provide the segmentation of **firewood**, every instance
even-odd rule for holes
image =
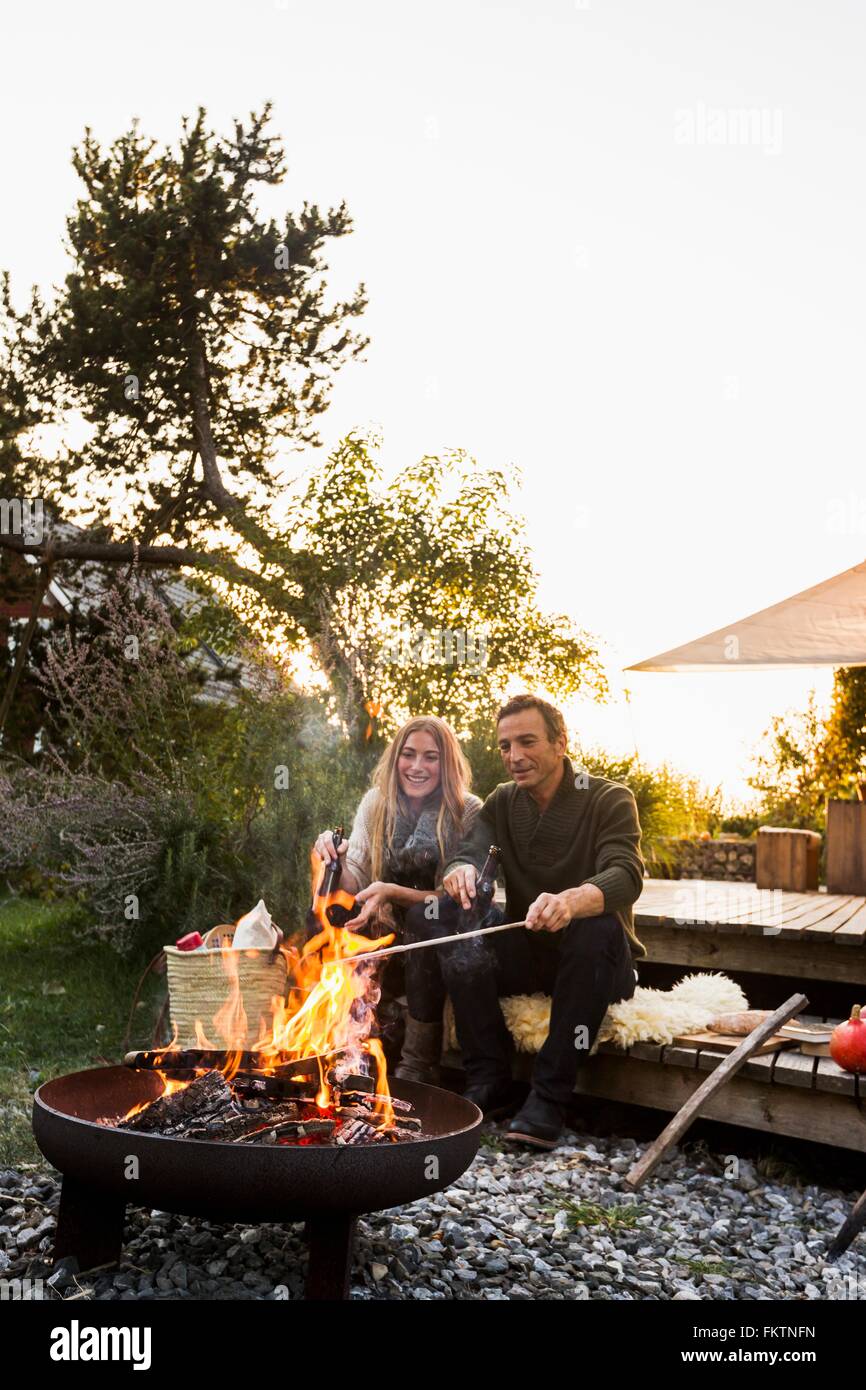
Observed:
[[[384,1116],[380,1115],[373,1111],[363,1107],[347,1107],[337,1106],[337,1112],[340,1117],[347,1120],[360,1120],[374,1127],[378,1127],[385,1123]]]
[[[211,1137],[231,1142],[242,1141],[247,1137],[276,1125],[300,1123],[300,1111],[292,1101],[281,1106],[265,1107],[252,1114],[243,1115],[220,1124],[218,1120],[207,1126]]]
[[[223,1109],[230,1110],[232,1114],[239,1113],[230,1088],[220,1072],[211,1071],[197,1078],[179,1091],[159,1097],[143,1110],[122,1123],[122,1127],[143,1132],[160,1132],[166,1134],[197,1124],[201,1125],[206,1118]]]
[[[412,1111],[413,1107],[411,1103],[395,1097],[391,1097],[373,1092],[362,1093],[343,1089],[340,1094],[340,1106],[376,1105],[374,1104],[386,1105],[390,1102],[394,1110],[399,1112],[408,1113]]]

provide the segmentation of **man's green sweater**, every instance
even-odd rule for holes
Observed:
[[[550,805],[542,815],[529,793],[511,782],[498,785],[485,801],[468,836],[443,876],[459,864],[472,864],[480,871],[491,843],[500,847],[506,892],[506,920],[523,920],[531,903],[543,892],[557,893],[587,883],[596,885],[604,895],[604,912],[617,914],[626,930],[633,958],[646,958],[647,952],[635,933],[632,906],[642,892],[644,865],[640,850],[640,827],[633,793],[624,785],[582,772],[576,776],[570,760],[565,757],[563,778]]]

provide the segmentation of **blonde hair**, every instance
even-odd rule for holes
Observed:
[[[415,733],[423,732],[432,735],[439,751],[441,800],[436,826],[436,835],[440,853],[440,861],[444,861],[448,847],[452,847],[461,834],[466,797],[471,785],[471,770],[456,735],[446,721],[434,716],[419,716],[411,719],[403,725],[381,757],[373,774],[372,784],[379,792],[373,812],[371,827],[371,874],[373,880],[381,880],[385,855],[385,846],[393,837],[399,800],[401,796],[398,771],[399,756],[408,738]]]

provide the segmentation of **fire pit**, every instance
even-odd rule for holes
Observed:
[[[113,1126],[104,1118],[125,1116],[136,1106],[149,1104],[163,1093],[164,1080],[157,1072],[118,1066],[82,1071],[42,1084],[34,1098],[33,1129],[42,1154],[64,1175],[54,1251],[55,1259],[74,1254],[83,1270],[119,1260],[126,1203],[225,1222],[306,1221],[310,1255],[306,1294],[308,1299],[338,1299],[347,1297],[355,1219],[359,1214],[401,1205],[448,1186],[466,1170],[477,1152],[482,1114],[471,1102],[441,1089],[404,1081],[390,1083],[393,1098],[410,1103],[423,1133],[397,1143],[361,1145],[240,1144],[174,1137]]]
[[[63,1175],[54,1257],[75,1256],[82,1269],[117,1261],[121,1251],[126,1203],[226,1222],[306,1221],[309,1244],[308,1299],[347,1297],[355,1217],[362,1213],[398,1206],[446,1187],[466,1170],[477,1152],[482,1116],[476,1105],[437,1088],[403,1081],[391,1085],[375,1017],[380,991],[369,955],[370,940],[330,921],[329,910],[354,904],[325,874],[325,863],[314,856],[313,916],[318,929],[302,948],[286,950],[292,989],[272,998],[272,1017],[261,1021],[261,1036],[252,1049],[239,966],[243,950],[219,948],[227,983],[225,998],[210,1018],[195,1018],[195,1047],[173,1043],[159,1051],[128,1053],[125,1066],[82,1071],[43,1084],[34,1098],[33,1130],[41,1151]],[[376,944],[380,950],[394,938],[385,935]]]

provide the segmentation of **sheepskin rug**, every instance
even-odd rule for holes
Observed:
[[[677,1035],[705,1029],[715,1014],[748,1010],[748,1002],[741,988],[722,973],[688,974],[668,991],[637,986],[632,998],[612,1005],[607,1012],[590,1055],[596,1051],[600,1043],[610,1041],[624,1049],[638,1042],[671,1043]],[[518,1051],[535,1053],[539,1051],[548,1033],[551,1002],[549,995],[537,994],[505,997],[499,1001],[503,1014]],[[445,1015],[445,1034],[448,1048],[457,1048],[452,1006],[448,1001]]]

